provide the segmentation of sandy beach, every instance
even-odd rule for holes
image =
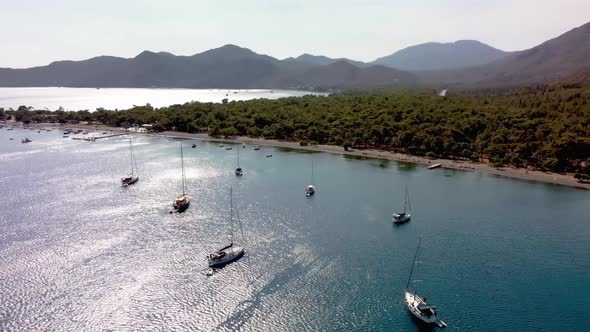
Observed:
[[[298,142],[284,141],[245,137],[222,138],[212,137],[205,133],[189,133],[167,131],[156,133],[129,133],[136,135],[190,139],[205,141],[210,141],[239,144],[243,144],[296,149],[331,153],[361,157],[407,162],[425,166],[441,164],[441,168],[466,171],[473,171],[502,177],[572,187],[581,189],[590,190],[590,183],[580,183],[570,174],[564,174],[510,167],[494,167],[490,164],[444,159],[433,159],[386,151],[371,149],[350,149],[346,151],[341,146],[323,145],[300,146]],[[88,125],[73,125],[61,126],[54,124],[34,124],[35,127],[54,128],[56,127],[97,131],[109,131],[121,133],[125,132],[124,129],[104,126]],[[438,171],[434,168],[433,172]]]

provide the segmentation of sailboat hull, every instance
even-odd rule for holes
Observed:
[[[125,187],[135,184],[139,180],[139,176],[131,176],[133,177],[122,178],[121,183],[122,181],[122,186]]]
[[[435,324],[437,321],[437,317],[436,313],[434,309],[420,310],[419,307],[422,306],[426,306],[426,302],[421,298],[419,296],[408,291],[405,291],[405,304],[409,311],[418,319],[423,322],[427,324]]]
[[[183,212],[187,210],[190,205],[190,202],[186,202],[188,203],[175,204],[173,205],[174,209],[178,212]]]
[[[209,255],[208,259],[208,263],[209,267],[222,267],[241,258],[244,254],[244,248],[240,246],[228,246],[218,251],[213,254]]]
[[[411,215],[409,214],[394,214],[393,217],[393,222],[396,224],[402,224],[410,221],[411,219]]]
[[[188,209],[188,208],[190,205],[190,198],[188,195],[185,195],[178,197],[176,201],[173,204],[173,208],[178,212],[183,212]]]

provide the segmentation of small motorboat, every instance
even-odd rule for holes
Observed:
[[[206,272],[205,275],[208,276],[213,276],[214,274],[214,270],[213,268],[209,268]]]
[[[265,156],[268,158],[272,157],[272,154],[269,154]]]
[[[196,148],[196,144],[192,144],[192,147],[193,149]]]
[[[9,140],[13,140],[15,139],[11,137],[10,139],[9,137]]]
[[[25,138],[21,140],[21,143],[29,143],[33,141],[28,138]]]
[[[63,138],[69,138],[69,135],[63,135]]]
[[[219,147],[224,147],[224,145],[222,144],[220,144]]]
[[[226,150],[232,150],[232,147],[227,147]]]
[[[81,135],[86,135],[89,133],[86,131],[81,133],[83,134]]]
[[[439,168],[443,165],[439,163],[435,164],[434,164],[427,167],[427,168],[431,170],[434,169]]]
[[[38,133],[41,133],[41,130],[38,130]]]
[[[246,144],[244,144],[246,143],[242,144],[242,148],[246,148]]]
[[[255,150],[257,151],[261,149],[260,148],[257,144],[254,149]]]

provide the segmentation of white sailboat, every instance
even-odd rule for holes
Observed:
[[[190,205],[190,201],[191,199],[187,192],[186,185],[186,179],[184,165],[183,156],[183,152],[182,143],[181,145],[181,155],[182,177],[182,194],[178,196],[174,202],[173,203],[173,208],[178,212],[184,212]]]
[[[237,149],[237,167],[235,171],[235,175],[237,176],[241,176],[243,175],[243,171],[241,167],[240,168],[240,164],[239,153],[240,149]]]
[[[208,264],[210,268],[217,267],[221,267],[242,257],[244,253],[244,247],[242,246],[234,245],[233,214],[233,192],[230,186],[230,244],[220,249],[215,252],[208,255]],[[241,222],[239,218],[239,213],[237,213],[237,217],[241,229]]]
[[[121,178],[121,182],[123,187],[126,187],[135,183],[139,180],[139,177],[137,165],[132,145],[132,140],[131,138],[129,139],[130,145],[130,154],[131,172],[126,176]]]
[[[405,194],[404,207],[404,211],[400,213],[394,213],[393,216],[393,222],[397,224],[401,224],[410,221],[411,217],[411,207],[409,199],[409,195],[407,186],[406,185]]]
[[[415,255],[407,285],[404,294],[404,302],[409,311],[417,318],[421,321],[427,324],[435,324],[442,328],[447,326],[445,322],[438,320],[436,308],[434,305],[427,304],[427,299],[424,297],[420,297],[417,293],[417,286],[415,286],[413,290],[409,287],[413,280],[412,279],[413,274],[417,275],[418,271],[417,265],[419,262],[419,254],[421,242],[421,238],[420,237],[418,246]]]
[[[309,197],[314,195],[316,191],[316,188],[314,184],[315,182],[314,175],[314,171],[313,158],[312,160],[312,171],[311,184],[307,186],[306,185],[305,191],[306,197]]]

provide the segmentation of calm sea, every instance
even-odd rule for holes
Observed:
[[[261,151],[235,146],[229,151],[213,143],[196,142],[196,149],[189,148],[193,141],[146,137],[133,138],[141,179],[135,186],[123,190],[118,179],[129,170],[128,139],[121,137],[85,143],[61,138],[61,133],[1,129],[0,142],[0,331],[187,331],[191,330],[298,331],[412,331],[421,330],[401,301],[419,236],[424,237],[417,292],[437,306],[450,331],[586,331],[590,323],[590,192],[563,187],[518,181],[469,172],[442,170],[429,171],[416,165],[374,160],[349,159],[339,155],[297,152],[264,147]],[[236,242],[246,246],[246,256],[209,277],[205,276],[207,254],[229,242],[229,189],[232,185],[244,233]],[[180,193],[180,142],[185,146],[185,162],[192,205],[185,214],[168,214],[174,197]],[[414,220],[399,227],[392,225],[391,214],[403,207],[404,187],[408,185]],[[310,182],[313,159],[318,194],[311,198],[304,197],[304,187]],[[245,175],[238,179],[234,174],[238,148]],[[21,145],[20,138],[29,136],[34,142]]]
[[[140,106],[148,103],[155,107],[161,107],[194,101],[203,102],[220,102],[226,98],[230,101],[247,100],[260,98],[273,99],[294,96],[302,96],[308,94],[322,95],[322,93],[286,90],[230,90],[208,89],[155,89],[133,88],[70,88],[43,87],[39,88],[0,88],[0,107],[7,109],[11,108],[16,109],[21,105],[32,106],[36,109],[43,109],[56,110],[61,107],[67,110],[85,110],[94,111],[98,108],[113,109],[127,109],[136,105]]]

